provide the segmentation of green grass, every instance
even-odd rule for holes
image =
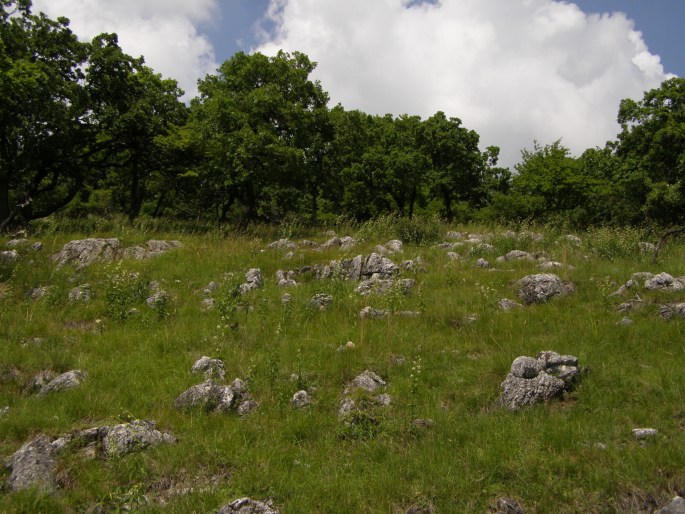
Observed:
[[[385,219],[338,233],[358,236],[362,243],[351,252],[299,250],[288,260],[282,251],[264,251],[270,241],[284,235],[325,241],[326,235],[307,233],[302,227],[262,228],[242,237],[215,232],[169,231],[152,225],[133,228],[93,221],[93,232],[71,233],[67,227],[41,226],[42,254],[23,249],[18,265],[0,270],[0,405],[11,409],[0,421],[0,458],[8,457],[25,442],[42,433],[55,437],[73,430],[134,419],[151,419],[178,438],[178,443],[111,460],[88,460],[78,453],[61,455],[57,475],[62,487],[52,494],[0,491],[0,512],[85,512],[99,506],[115,511],[128,505],[140,512],[209,512],[238,497],[271,498],[282,512],[403,512],[412,505],[432,505],[440,512],[487,512],[501,495],[515,497],[532,513],[646,511],[685,489],[685,390],[683,320],[663,321],[658,315],[659,304],[685,300],[685,294],[639,291],[647,307],[629,314],[636,324],[619,328],[615,306],[625,300],[608,295],[638,270],[685,275],[685,245],[671,241],[656,266],[637,251],[638,231],[605,230],[580,235],[584,244],[575,246],[558,233],[543,229],[545,240],[514,239],[496,227],[443,227],[433,220],[412,223]],[[274,279],[276,269],[292,269],[369,251],[399,234],[409,237],[400,260],[422,256],[428,272],[403,275],[418,280],[411,296],[359,297],[350,282],[309,280],[290,290],[292,302],[284,307]],[[449,230],[493,234],[488,261],[515,248],[540,253],[574,267],[556,272],[577,286],[573,296],[503,314],[495,305],[500,298],[515,298],[512,282],[537,270],[535,262],[509,262],[492,271],[475,267],[476,254],[455,262],[432,244]],[[494,408],[500,385],[516,355],[534,355],[544,349],[577,356],[588,371],[578,388],[562,402],[534,407],[514,414]],[[204,354],[225,360],[227,383],[237,376],[247,380],[260,409],[248,416],[176,412],[174,397],[203,379],[190,373],[191,364]],[[56,270],[49,256],[69,240],[93,235],[119,237],[128,246],[153,238],[180,239],[185,246],[152,260]],[[342,428],[336,412],[346,383],[367,368],[386,379],[393,404],[373,412],[377,422],[368,433],[351,435]],[[65,371],[76,368],[86,370],[90,377],[76,390],[40,397],[25,393],[26,383],[41,370]],[[224,273],[242,274],[253,266],[263,269],[265,288],[231,299]],[[164,317],[147,307],[136,286],[156,279],[171,296]],[[366,305],[394,310],[422,310],[422,317],[360,320],[357,312]],[[227,308],[201,311],[202,289],[212,280],[223,284],[215,296],[224,296]],[[311,390],[316,403],[303,411],[291,409],[289,399],[304,384]],[[72,286],[91,283],[95,298],[86,305],[65,300]],[[660,437],[644,446],[632,439],[632,427],[657,427]],[[334,304],[324,313],[309,308],[309,299],[319,291],[334,295]],[[26,293],[40,284],[54,287],[44,299],[30,300]],[[432,418],[432,428],[413,427],[413,418]],[[135,317],[120,316],[134,306],[141,312]],[[21,343],[37,337],[43,340],[40,346]],[[138,273],[130,284],[117,279]],[[350,340],[355,349],[337,351]]]

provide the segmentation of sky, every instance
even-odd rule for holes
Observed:
[[[176,78],[189,99],[197,94],[197,80],[215,71],[218,65],[239,50],[273,55],[280,49],[303,52],[319,64],[313,75],[331,96],[331,106],[341,103],[347,110],[358,109],[371,114],[417,114],[426,118],[441,110],[481,135],[481,150],[492,144],[501,147],[500,164],[510,167],[519,162],[522,149],[559,140],[576,155],[615,138],[620,129],[615,120],[621,98],[638,99],[670,76],[685,76],[685,54],[680,31],[685,24],[685,0],[313,0],[63,0],[33,0],[34,10],[44,10],[50,17],[67,16],[76,35],[87,40],[102,32],[116,32],[125,51],[134,56],[144,55],[148,65],[166,77]]]

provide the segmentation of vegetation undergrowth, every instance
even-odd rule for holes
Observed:
[[[0,266],[0,410],[0,457],[7,458],[39,433],[54,438],[80,429],[139,420],[154,420],[160,429],[174,434],[178,442],[108,460],[70,451],[58,457],[57,489],[53,492],[0,490],[1,512],[210,512],[240,496],[271,500],[281,512],[407,512],[411,507],[440,512],[491,512],[500,496],[515,498],[530,512],[647,512],[685,489],[685,377],[677,364],[685,355],[682,319],[663,320],[659,315],[660,306],[685,301],[685,292],[632,290],[620,297],[611,294],[637,271],[685,275],[685,245],[672,240],[655,265],[639,248],[646,233],[631,229],[600,229],[578,234],[580,243],[548,227],[447,226],[435,220],[382,218],[365,224],[339,223],[335,232],[358,239],[355,248],[315,250],[303,245],[294,250],[266,248],[275,239],[326,241],[331,236],[299,225],[254,228],[243,234],[148,225],[124,227],[101,220],[80,234],[77,227],[40,226],[28,238],[44,242],[42,252],[20,246],[18,263]],[[295,288],[279,288],[274,278],[277,270],[294,270],[369,253],[392,238],[404,241],[403,252],[388,256],[396,263],[420,257],[425,271],[402,271],[402,277],[418,281],[408,296],[394,289],[386,296],[359,296],[354,282],[336,278],[322,282],[302,273]],[[577,356],[587,372],[575,390],[562,400],[512,413],[494,406],[513,358],[545,350]],[[249,415],[176,411],[173,399],[205,378],[190,372],[191,365],[203,355],[224,360],[227,384],[241,377],[260,406]],[[183,246],[151,259],[96,263],[79,271],[68,265],[58,269],[50,257],[71,239],[95,236],[119,237],[127,247],[153,239],[179,239]],[[536,260],[496,262],[495,258],[516,248],[564,264],[554,272],[576,286],[573,295],[503,313],[496,307],[499,298],[515,298],[513,282],[538,271]],[[360,408],[344,421],[337,415],[347,384],[366,369],[377,373],[385,382],[391,403],[383,408],[365,393],[351,393]],[[87,371],[86,381],[72,390],[39,396],[30,391],[31,380],[41,371],[63,372],[74,369]],[[440,248],[449,231],[480,235],[487,246]],[[240,295],[239,286],[249,268],[261,268],[264,287]],[[290,398],[305,388],[315,401],[305,409],[292,408]],[[657,427],[658,437],[643,443],[632,438],[632,428]],[[168,294],[165,304],[147,306],[151,281]],[[358,312],[367,305],[392,312],[383,319],[361,319]],[[317,293],[332,294],[333,302],[327,310],[313,309],[309,300]],[[90,285],[90,302],[68,300],[74,286]],[[626,313],[616,311],[618,305],[637,296],[643,308]],[[212,310],[200,306],[209,293],[216,301]],[[489,260],[495,271],[475,266],[480,257]],[[626,314],[635,322],[629,326],[616,325]],[[44,297],[31,298],[38,287],[48,288]],[[397,315],[406,311],[421,313],[413,318]]]

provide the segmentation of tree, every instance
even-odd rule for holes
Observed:
[[[200,97],[193,101],[191,119],[196,135],[202,139],[207,159],[203,181],[214,189],[214,196],[223,203],[219,206],[221,220],[225,218],[236,201],[242,207],[241,226],[259,218],[274,220],[281,218],[287,211],[295,209],[307,184],[308,174],[315,174],[325,153],[325,122],[321,114],[326,107],[328,96],[317,82],[310,81],[309,76],[316,66],[306,55],[296,52],[291,55],[281,51],[273,58],[257,53],[250,56],[240,52],[222,64],[216,75],[209,75],[199,83]],[[310,194],[317,198],[318,190],[311,184]],[[310,184],[318,183],[313,178]]]
[[[683,183],[685,176],[685,78],[673,78],[663,82],[660,87],[646,92],[640,102],[629,99],[622,99],[617,119],[622,128],[616,147],[616,153],[623,163],[618,180],[635,205],[642,206],[637,216],[646,216],[664,223],[681,222],[685,220],[685,194]]]
[[[10,225],[45,216],[64,206],[75,196],[82,186],[87,169],[86,159],[88,147],[93,138],[93,130],[87,118],[89,110],[83,69],[88,57],[89,45],[80,42],[69,29],[67,19],[50,20],[44,14],[32,15],[29,0],[0,0],[0,230]]]

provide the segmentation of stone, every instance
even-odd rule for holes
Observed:
[[[312,399],[308,392],[304,390],[301,390],[296,392],[293,396],[290,401],[292,407],[297,408],[304,408],[308,406],[312,403]]]
[[[86,303],[90,301],[92,296],[92,289],[90,284],[82,284],[72,289],[68,294],[68,300],[72,302],[82,302]]]
[[[506,262],[517,260],[534,260],[534,257],[530,253],[520,250],[512,250],[505,255],[497,257],[496,261],[501,263]]]
[[[395,263],[389,259],[375,252],[368,255],[361,268],[360,276],[367,279],[375,275],[377,275],[383,278],[388,278],[399,273],[399,269]]]
[[[322,311],[326,310],[333,302],[333,296],[329,294],[322,293],[318,293],[313,296],[310,301],[310,305],[315,308]]]
[[[556,269],[563,269],[565,268],[572,269],[572,267],[556,261],[546,261],[539,264],[538,268],[543,271],[550,271]]]
[[[248,399],[241,402],[237,408],[237,412],[240,416],[244,416],[252,413],[259,407],[259,403],[252,399]]]
[[[17,239],[13,239],[7,242],[6,246],[10,248],[15,248],[28,245],[29,244],[29,240],[25,238],[21,238]]]
[[[380,405],[386,407],[390,405],[392,400],[390,395],[386,393],[382,393],[374,398],[375,401]]]
[[[506,497],[502,497],[497,500],[497,514],[525,514],[525,509],[515,500],[511,498]]]
[[[487,254],[495,251],[495,247],[487,243],[479,243],[474,246],[470,249],[469,253],[473,255],[478,254]]]
[[[160,445],[161,444],[172,444],[176,442],[176,438],[171,433],[163,433],[156,429],[156,424],[151,421],[144,421],[136,420],[129,423],[119,424],[109,428],[102,440],[102,450],[106,457],[120,457],[124,455]]]
[[[577,236],[572,234],[569,234],[565,236],[565,240],[577,246],[579,246],[582,244],[582,240]]]
[[[357,389],[361,389],[372,393],[385,386],[386,382],[381,379],[378,375],[371,371],[366,370],[353,379],[348,385],[344,394],[348,394]]]
[[[418,258],[403,261],[400,265],[400,269],[415,273],[422,272],[427,272],[426,268],[424,267],[424,263],[423,259],[419,256]]]
[[[15,250],[11,250],[7,251],[0,251],[0,265],[8,265],[15,264],[19,258],[19,253]]]
[[[619,296],[623,295],[630,289],[632,289],[638,287],[638,283],[635,279],[630,279],[624,284],[619,287],[619,289],[612,293],[610,296]]]
[[[565,391],[569,391],[574,385],[580,374],[577,358],[570,355],[563,355],[550,351],[545,351],[538,354],[536,358],[524,356],[517,357],[513,362],[509,373],[501,385],[502,392],[498,404],[512,411],[516,411],[525,406],[531,406],[561,397]]]
[[[399,240],[395,239],[389,241],[383,245],[384,247],[392,252],[402,252],[403,250],[403,242]]]
[[[544,303],[555,297],[560,297],[565,296],[573,292],[573,286],[564,282],[555,274],[544,273],[540,274],[526,276],[515,283],[515,287],[517,294],[526,305],[537,303]]]
[[[46,384],[40,389],[39,396],[54,392],[60,392],[75,388],[83,382],[87,376],[86,372],[79,370],[71,370],[56,377]]]
[[[247,385],[244,381],[239,378],[235,378],[229,387],[233,390],[236,395],[241,396],[246,395],[248,389]]]
[[[622,303],[617,306],[616,310],[619,312],[627,312],[640,309],[644,307],[644,303],[642,300],[634,299]]]
[[[211,379],[224,380],[225,376],[224,362],[219,359],[214,359],[207,356],[203,356],[194,363],[191,369],[191,373],[203,373],[207,379]]]
[[[43,370],[34,376],[27,384],[26,389],[29,392],[38,392],[45,386],[58,376],[58,373],[52,370]]]
[[[400,279],[398,280],[382,278],[378,275],[374,275],[370,279],[360,282],[355,291],[362,296],[375,295],[382,295],[390,292],[396,290],[405,295],[409,294],[415,283],[415,279]]]
[[[685,514],[685,499],[679,496],[675,496],[669,503],[654,513],[656,514]]]
[[[377,309],[367,306],[362,309],[359,313],[359,317],[362,319],[378,319],[387,317],[390,315],[390,311],[386,310],[381,310]]]
[[[646,280],[644,286],[648,290],[675,291],[680,291],[685,289],[685,283],[679,279],[675,278],[667,273],[663,272]]]
[[[10,408],[9,406],[5,406],[5,407],[0,408],[0,416],[5,416],[9,414]]]
[[[59,253],[53,255],[52,259],[57,262],[58,269],[67,264],[72,265],[79,270],[89,266],[96,261],[101,262],[111,262],[121,254],[121,244],[118,238],[103,239],[99,238],[88,238],[80,240],[73,240],[65,244]]]
[[[631,280],[633,280],[637,282],[640,282],[648,280],[654,277],[655,276],[653,273],[649,272],[636,272],[631,275]]]
[[[345,236],[341,238],[341,250],[347,250],[352,248],[357,245],[357,240],[353,237],[349,236]]]
[[[33,300],[37,300],[42,298],[46,296],[52,288],[52,286],[39,286],[30,290],[29,294],[29,298]]]
[[[452,261],[456,261],[461,259],[462,258],[461,255],[455,252],[448,252],[447,255],[448,259]]]
[[[476,266],[480,267],[485,269],[490,268],[490,264],[487,260],[483,258],[479,258],[476,262]]]
[[[146,305],[151,308],[158,308],[168,302],[170,298],[169,294],[166,291],[159,289],[151,296],[146,299]]]
[[[212,310],[215,306],[216,301],[212,298],[207,298],[203,299],[200,305],[205,310]]]
[[[206,411],[228,412],[233,405],[236,394],[234,390],[229,386],[219,386],[213,380],[209,379],[202,383],[191,387],[179,395],[174,401],[174,405],[178,410],[185,411],[193,409],[200,409]]]
[[[654,253],[656,249],[656,245],[652,243],[648,242],[639,242],[638,245],[641,254],[650,254]]]
[[[499,309],[506,312],[522,306],[521,304],[512,300],[504,298],[505,299],[500,299],[497,304]]]
[[[281,250],[285,249],[290,250],[294,250],[298,249],[298,245],[286,238],[282,238],[267,245],[267,249],[274,249]]]
[[[146,258],[155,257],[174,249],[179,248],[183,246],[181,242],[173,240],[172,241],[158,240],[150,240],[146,242],[147,250]]]
[[[245,273],[246,282],[240,285],[239,288],[240,293],[244,295],[251,291],[263,287],[263,279],[261,269],[257,268],[251,268]]]
[[[446,234],[445,238],[454,240],[458,239],[462,239],[464,236],[462,233],[454,231],[450,231]]]
[[[286,293],[281,296],[281,301],[283,304],[287,304],[291,302],[292,300],[292,295],[290,293]]]
[[[334,236],[322,244],[320,248],[325,250],[333,248],[338,248],[342,245],[342,241],[338,236]]]
[[[653,439],[658,435],[658,430],[651,428],[637,428],[632,430],[632,434],[635,439],[640,441],[644,440]]]
[[[298,285],[296,281],[294,280],[295,272],[291,270],[289,271],[277,270],[276,275],[276,279],[278,287],[293,287]]]
[[[236,500],[220,508],[215,514],[279,514],[278,510],[273,508],[270,501],[268,502],[257,501],[247,497]]]
[[[48,492],[54,489],[56,485],[54,474],[56,463],[56,452],[51,443],[51,439],[45,435],[41,435],[24,445],[9,458],[7,464],[12,469],[9,479],[9,486],[11,490],[18,491],[35,487],[44,492]]]
[[[31,245],[32,250],[37,251],[42,251],[44,246],[42,242],[36,242]]]

